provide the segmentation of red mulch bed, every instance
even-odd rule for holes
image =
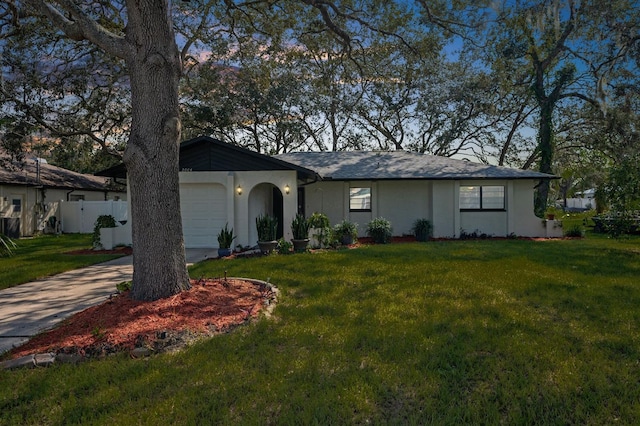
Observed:
[[[275,300],[275,295],[271,287],[250,281],[235,279],[202,280],[191,281],[191,289],[168,298],[150,302],[132,300],[127,292],[76,314],[62,322],[58,327],[36,336],[23,345],[10,351],[9,358],[15,358],[36,353],[61,353],[77,355],[84,357],[102,356],[117,352],[128,351],[143,346],[158,351],[171,347],[180,347],[198,337],[226,332],[256,317],[265,305]]]
[[[408,236],[393,236],[391,239],[391,243],[399,243],[416,242],[416,240],[415,236],[410,235]],[[363,244],[374,244],[372,238],[370,237],[358,237],[358,243]]]

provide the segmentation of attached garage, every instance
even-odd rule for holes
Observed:
[[[227,201],[226,190],[223,185],[214,183],[184,183],[180,184],[181,210],[185,246],[194,248],[218,247],[217,235],[227,222]]]

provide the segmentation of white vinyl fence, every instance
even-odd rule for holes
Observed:
[[[116,201],[111,200],[107,201],[72,201],[68,202],[64,201],[60,202],[58,214],[61,216],[57,219],[61,221],[62,232],[67,233],[92,233],[98,216],[105,215],[110,215],[114,217],[117,222],[123,223],[128,220],[128,209],[127,201]]]

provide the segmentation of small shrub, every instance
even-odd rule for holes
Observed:
[[[293,244],[292,243],[285,240],[283,239],[285,238],[280,238],[278,241],[277,247],[276,249],[278,254],[288,254],[292,253],[293,248]]]
[[[564,230],[564,236],[569,237],[583,237],[584,235],[584,231],[581,225],[574,225]]]
[[[630,218],[625,215],[617,215],[612,217],[609,221],[605,222],[605,230],[610,236],[615,237],[619,237],[625,235],[632,234],[634,227],[634,223]]]
[[[427,219],[421,218],[423,219],[418,219],[413,223],[412,231],[415,236],[417,241],[425,242],[431,238],[433,229],[431,222]]]
[[[99,326],[95,326],[91,331],[91,335],[97,340],[100,340],[104,338],[106,335],[106,331]]]
[[[374,243],[378,243],[382,244],[390,242],[392,234],[392,228],[390,222],[386,219],[382,217],[378,217],[370,221],[367,225],[367,229],[366,231],[367,235],[373,239]]]
[[[487,239],[492,237],[493,236],[482,232],[477,229],[472,232],[468,232],[463,229],[461,229],[459,239],[464,240],[465,240]]]
[[[565,212],[560,208],[555,207],[553,206],[549,206],[545,212],[544,218],[550,219],[550,221],[552,217],[556,220],[557,220],[561,218],[565,215]]]
[[[353,243],[353,241],[357,239],[358,235],[357,230],[357,224],[348,220],[344,220],[337,224],[333,228],[333,239],[335,239],[338,244],[347,245]]]
[[[9,257],[13,255],[13,250],[17,248],[17,246],[14,241],[10,238],[4,235],[0,234],[0,257]]]
[[[116,227],[116,222],[114,217],[110,215],[100,215],[96,220],[92,237],[92,244],[94,248],[102,248],[100,237],[100,228],[111,228]]]
[[[124,281],[117,284],[116,283],[116,288],[119,293],[122,293],[131,290],[132,282],[133,281]]]
[[[308,220],[310,228],[316,231],[312,234],[313,240],[311,245],[315,248],[319,248],[328,246],[330,242],[331,231],[330,222],[326,214],[314,212]]]

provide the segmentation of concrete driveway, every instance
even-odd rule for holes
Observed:
[[[36,334],[52,327],[68,316],[104,301],[116,291],[115,286],[121,282],[131,280],[133,271],[131,256],[125,256],[111,261],[60,274],[0,291],[0,354],[24,342]],[[187,265],[210,258],[217,257],[217,249],[186,249]]]

